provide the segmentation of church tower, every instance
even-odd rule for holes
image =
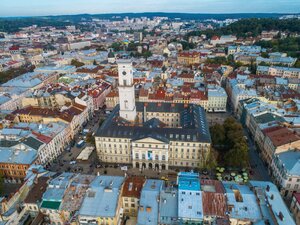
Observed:
[[[131,60],[118,60],[117,62],[118,66],[119,90],[120,114],[121,117],[129,121],[135,121],[136,117],[135,93],[133,81],[133,69]]]

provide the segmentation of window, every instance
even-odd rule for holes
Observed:
[[[137,152],[135,155],[136,160],[137,159],[139,158],[139,154]]]
[[[162,155],[162,160],[166,160],[165,155]]]
[[[124,104],[125,109],[128,109],[128,101],[126,100],[125,99]]]

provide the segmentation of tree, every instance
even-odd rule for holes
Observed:
[[[112,48],[113,48],[115,52],[116,51],[121,51],[122,49],[122,44],[119,42],[116,42],[112,43],[113,44],[109,47]]]
[[[210,170],[215,168],[218,164],[217,161],[217,157],[218,153],[212,148],[209,153],[208,157],[203,167],[206,169]]]
[[[97,61],[94,59],[93,64],[94,65],[98,65]]]
[[[86,137],[86,141],[91,144],[95,145],[95,137],[91,134],[93,133],[88,133]]]
[[[214,126],[210,127],[210,130],[212,141],[214,145],[215,146],[219,146],[224,144],[225,138],[225,133],[224,126],[223,126],[219,124],[215,124]]]
[[[81,62],[76,59],[72,59],[71,64],[72,65],[76,67],[77,68],[85,65],[85,64]]]
[[[234,144],[233,148],[226,153],[224,158],[225,160],[225,164],[229,166],[236,167],[246,167],[248,164],[249,159],[248,148],[247,144],[244,142],[238,142]]]

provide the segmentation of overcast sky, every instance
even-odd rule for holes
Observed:
[[[77,14],[88,13],[93,14],[127,12],[170,12],[203,13],[284,13],[300,13],[300,0],[0,0],[0,16],[25,16],[48,15]]]

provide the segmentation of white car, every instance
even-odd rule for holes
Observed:
[[[70,163],[68,164],[72,165],[76,164],[76,161],[70,161]]]

